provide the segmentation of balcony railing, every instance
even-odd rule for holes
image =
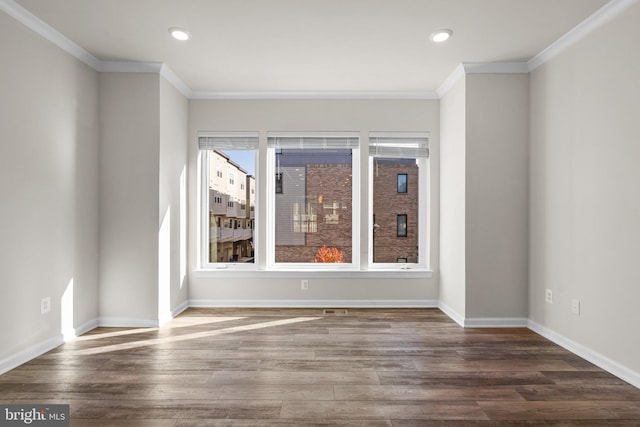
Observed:
[[[253,229],[244,229],[240,228],[236,229],[228,228],[221,228],[211,227],[209,237],[210,235],[210,241],[224,242],[231,241],[247,240],[253,237]]]

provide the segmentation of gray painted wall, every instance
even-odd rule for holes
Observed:
[[[123,322],[142,325],[158,323],[158,268],[159,144],[159,74],[101,73],[100,78],[100,301],[100,317],[102,323],[116,325]]]
[[[304,301],[321,303],[325,301],[388,301],[391,305],[396,301],[411,301],[438,300],[439,230],[439,100],[323,100],[195,101],[191,100],[189,114],[189,225],[189,277],[190,299],[215,303],[229,301],[242,304],[273,300],[281,302]],[[197,132],[202,130],[219,131],[260,131],[263,145],[267,131],[360,131],[363,139],[369,131],[392,131],[427,130],[431,132],[430,193],[431,218],[430,223],[430,264],[435,274],[430,278],[407,278],[403,280],[375,278],[357,279],[350,277],[311,277],[302,273],[277,277],[256,273],[245,273],[234,276],[219,274],[214,277],[192,272],[197,268],[196,246],[199,240],[196,231],[196,196]],[[368,160],[361,161],[361,203],[367,206],[367,192]],[[266,213],[264,202],[257,201],[257,212],[263,219]],[[362,216],[360,220],[361,233],[367,235],[368,220]],[[300,291],[300,278],[310,279],[308,291]],[[258,180],[258,197],[266,192],[266,181]],[[258,250],[265,251],[265,237],[257,239]],[[366,240],[360,256],[366,263],[367,249]],[[267,164],[264,156],[259,164]]]
[[[4,361],[29,348],[43,348],[62,342],[61,329],[82,329],[96,319],[98,308],[98,130],[98,73],[47,42],[5,14],[0,12],[0,163],[0,273],[0,373]],[[51,311],[43,316],[39,310],[42,297],[51,297]],[[62,298],[66,291],[69,297],[72,285],[73,295],[63,309]]]
[[[529,314],[533,321],[635,372],[636,378],[640,378],[640,342],[637,331],[640,320],[640,282],[637,271],[640,254],[640,181],[638,123],[640,115],[640,50],[636,47],[640,36],[640,5],[636,4],[607,24],[531,73],[531,160]],[[579,316],[572,314],[571,299],[579,299],[582,311]],[[545,303],[545,288],[553,290],[553,304]]]
[[[465,206],[466,256],[466,318],[526,318],[528,313],[527,301],[528,259],[528,191],[529,105],[529,74],[471,74],[466,76],[466,202]]]
[[[100,320],[102,324],[153,325],[170,317],[171,311],[185,303],[188,292],[186,282],[186,225],[181,221],[186,213],[186,162],[187,100],[158,74],[128,73],[100,73],[100,120],[101,124],[100,165]]]

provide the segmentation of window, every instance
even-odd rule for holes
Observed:
[[[407,237],[407,215],[405,214],[399,214],[401,215],[397,215],[397,237]]]
[[[258,132],[199,132],[199,233],[202,242],[198,247],[199,266],[204,269],[255,270],[290,270],[301,269],[317,271],[358,270],[426,270],[428,258],[428,134],[424,132],[369,132],[368,150],[360,150],[360,132],[267,132],[263,141],[266,152],[261,154],[258,166]],[[367,168],[367,176],[360,176],[360,167]],[[361,157],[362,151],[368,154],[368,160]]]
[[[427,263],[427,224],[426,217],[428,149],[428,134],[421,132],[370,132],[369,137],[370,172],[369,177],[370,194],[369,205],[371,221],[369,239],[369,268],[398,268],[398,264],[415,264],[426,269]]]
[[[407,176],[409,176],[406,173],[402,174],[398,174],[397,177],[397,192],[400,193],[407,193]]]
[[[202,243],[200,247],[200,259],[203,266],[232,262],[249,266],[253,265],[255,257],[255,235],[252,221],[255,217],[255,162],[258,145],[258,133],[232,133],[200,132],[198,139],[200,152],[201,198],[201,215]],[[250,212],[246,208],[248,203],[251,207]]]
[[[312,134],[268,133],[270,176],[274,177],[272,196],[268,209],[270,220],[268,224],[269,235],[267,245],[270,249],[268,264],[293,267],[313,264],[313,268],[359,268],[358,251],[359,244],[358,231],[358,221],[353,221],[354,215],[359,215],[359,210],[354,200],[354,186],[358,179],[358,150],[359,133],[324,133]]]

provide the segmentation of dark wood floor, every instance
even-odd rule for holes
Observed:
[[[570,353],[527,329],[462,329],[437,309],[385,310],[352,309],[346,314],[323,314],[322,309],[294,310],[190,309],[159,330],[99,328],[79,338],[0,376],[0,403],[70,403],[71,426],[332,426],[485,426],[504,425],[603,426],[640,425],[640,390]]]

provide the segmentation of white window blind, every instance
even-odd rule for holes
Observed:
[[[268,133],[268,148],[295,149],[355,149],[359,147],[359,132],[333,132],[311,133]]]
[[[369,155],[373,157],[394,158],[429,158],[429,136],[428,132],[369,132]]]
[[[200,150],[258,150],[259,138],[258,132],[198,132],[198,145]]]

